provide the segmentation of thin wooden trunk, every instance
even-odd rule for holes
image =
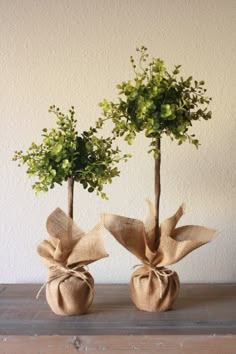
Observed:
[[[156,218],[155,233],[156,237],[155,238],[155,244],[158,248],[160,240],[159,223],[159,207],[160,203],[161,185],[160,169],[161,165],[161,142],[160,138],[157,138],[156,141],[156,146],[159,151],[159,154],[157,159],[155,159],[155,214]]]
[[[68,180],[68,214],[73,220],[73,204],[74,188],[74,181],[73,177],[69,177]]]

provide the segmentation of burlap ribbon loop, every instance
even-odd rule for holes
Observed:
[[[87,265],[108,255],[105,250],[102,235],[102,223],[97,224],[92,230],[87,233],[83,232],[73,221],[69,216],[58,208],[48,216],[46,225],[49,235],[49,239],[42,242],[38,247],[38,252],[49,269],[49,275],[48,279],[38,292],[37,299],[43,288],[46,287],[46,298],[53,312],[62,315],[78,315],[86,312],[93,301],[94,293],[94,279],[88,271]]]

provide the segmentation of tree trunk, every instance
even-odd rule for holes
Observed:
[[[159,207],[160,203],[161,185],[160,171],[161,163],[161,142],[160,138],[157,138],[156,141],[156,148],[158,149],[159,153],[158,157],[159,158],[155,159],[155,216],[156,220],[155,229],[155,246],[158,248],[160,241],[159,222]]]
[[[74,186],[74,181],[73,177],[68,177],[68,214],[71,219],[73,219],[73,202]]]

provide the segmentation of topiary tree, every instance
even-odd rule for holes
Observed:
[[[83,188],[88,190],[88,192],[95,192],[104,199],[108,199],[103,190],[104,184],[112,182],[112,178],[120,174],[117,164],[122,160],[127,161],[128,155],[121,156],[119,148],[113,146],[114,137],[103,138],[96,135],[98,128],[90,128],[79,135],[76,129],[75,111],[73,105],[66,115],[61,112],[59,108],[52,106],[48,109],[57,117],[56,127],[50,130],[45,127],[42,132],[43,142],[40,144],[32,143],[26,153],[21,150],[15,152],[13,160],[19,162],[18,166],[26,165],[28,177],[36,177],[36,181],[31,185],[37,194],[43,191],[46,192],[57,184],[62,185],[66,180],[68,183],[68,215],[73,219],[73,202],[74,182],[78,182],[82,184]]]
[[[101,127],[107,119],[111,119],[114,125],[113,132],[115,136],[122,136],[131,145],[139,132],[144,132],[146,137],[150,140],[150,148],[148,152],[153,154],[155,161],[155,212],[156,222],[155,231],[157,248],[159,241],[159,208],[161,188],[160,168],[161,164],[161,138],[166,135],[172,140],[177,140],[179,145],[187,141],[198,148],[199,142],[195,135],[188,132],[191,127],[193,122],[202,119],[207,120],[211,118],[211,111],[207,110],[211,99],[205,95],[207,90],[204,87],[204,81],[196,81],[190,76],[185,80],[180,74],[181,65],[176,65],[172,71],[168,72],[165,66],[164,61],[158,58],[154,58],[148,62],[148,57],[147,48],[143,46],[136,49],[139,54],[138,64],[131,55],[130,59],[134,74],[134,79],[123,82],[117,86],[118,90],[118,101],[114,102],[110,102],[105,99],[100,104],[103,110],[103,115],[98,121],[98,127]]]

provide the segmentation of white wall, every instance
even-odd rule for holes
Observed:
[[[175,266],[183,282],[236,282],[236,225],[235,221],[236,191],[236,165],[235,161],[236,139],[236,95],[235,64],[236,2],[232,0],[48,0],[0,0],[0,157],[1,161],[0,176],[1,185],[0,200],[0,282],[44,282],[47,271],[36,253],[36,246],[46,237],[45,222],[48,214],[58,206],[66,210],[66,187],[53,189],[50,193],[35,197],[24,170],[11,161],[14,150],[28,147],[32,141],[40,142],[41,128],[54,126],[54,118],[46,112],[50,104],[55,104],[66,110],[71,105],[76,106],[79,130],[87,129],[99,115],[100,109],[97,104],[105,97],[112,99],[116,97],[116,84],[131,77],[129,56],[135,53],[135,46],[144,44],[152,55],[164,58],[169,69],[175,64],[182,64],[185,75],[192,75],[207,82],[208,92],[213,98],[212,108],[213,120],[195,124],[194,130],[203,144],[198,151],[187,144],[180,147],[166,139],[163,142],[161,219],[172,214],[183,200],[187,203],[187,212],[180,224],[199,224],[218,229],[218,238],[212,243],[196,251]],[[113,185],[106,189],[110,197],[109,201],[102,201],[84,191],[77,184],[75,199],[75,219],[81,227],[87,230],[96,223],[101,212],[111,212],[141,219],[146,215],[145,197],[153,198],[153,161],[146,153],[147,142],[141,135],[130,150],[134,155],[133,159],[122,168],[121,177],[114,180]],[[90,268],[97,282],[128,282],[132,266],[138,262],[106,232],[105,239],[110,258],[98,262]]]

